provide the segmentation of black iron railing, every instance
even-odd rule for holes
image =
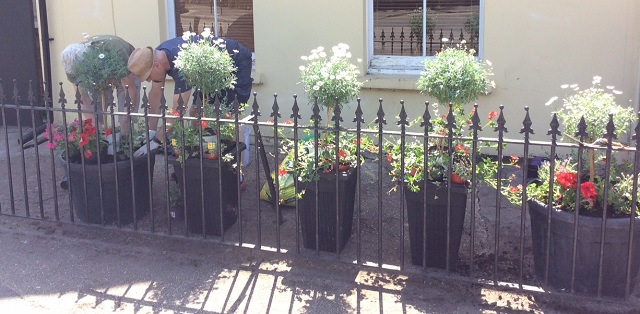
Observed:
[[[586,148],[600,150],[606,155],[605,168],[609,168],[613,151],[629,154],[633,167],[632,205],[637,204],[638,142],[639,125],[635,128],[634,145],[614,146],[615,130],[612,119],[607,128],[605,145],[559,142],[560,126],[555,115],[548,127],[549,141],[532,141],[533,124],[527,107],[523,111],[524,118],[518,138],[509,138],[502,106],[498,108],[494,127],[484,129],[478,106],[465,128],[469,135],[454,135],[456,120],[450,105],[446,114],[446,133],[431,133],[431,112],[429,104],[424,104],[424,114],[412,128],[403,103],[400,112],[387,113],[381,98],[372,121],[365,121],[364,104],[358,99],[354,112],[332,111],[326,117],[317,103],[312,103],[312,116],[303,117],[296,96],[284,102],[291,104],[291,111],[283,110],[282,101],[275,95],[267,115],[255,96],[244,114],[237,104],[229,117],[220,114],[222,105],[218,100],[213,104],[215,116],[203,117],[201,109],[194,117],[185,116],[187,101],[179,100],[178,116],[171,117],[163,94],[160,115],[148,114],[149,103],[144,89],[141,112],[115,112],[112,105],[108,112],[101,112],[113,126],[121,116],[143,119],[148,124],[149,118],[172,119],[183,125],[193,123],[215,123],[219,135],[221,126],[230,125],[234,129],[236,148],[228,165],[220,160],[209,162],[201,150],[192,167],[178,162],[167,147],[159,155],[149,150],[139,164],[130,163],[122,171],[114,162],[91,173],[90,164],[73,165],[35,136],[33,150],[22,140],[29,129],[36,130],[40,123],[67,125],[90,112],[80,109],[80,96],[76,89],[72,107],[61,83],[58,94],[58,106],[54,107],[47,91],[42,102],[33,98],[32,85],[27,92],[28,106],[23,103],[15,83],[9,100],[0,80],[0,112],[3,118],[0,167],[6,183],[0,194],[0,214],[73,223],[85,223],[174,235],[205,238],[233,245],[327,257],[366,266],[398,268],[404,271],[424,271],[431,268],[426,226],[435,218],[426,216],[431,204],[418,208],[419,220],[411,221],[407,195],[412,193],[403,183],[388,176],[390,169],[385,143],[390,137],[399,139],[403,148],[410,139],[428,143],[432,140],[443,140],[450,151],[456,139],[471,142],[472,174],[463,190],[471,197],[463,203],[464,230],[458,254],[448,254],[458,246],[452,233],[454,212],[453,204],[459,200],[449,176],[433,189],[444,188],[440,197],[445,235],[436,242],[443,243],[446,256],[441,268],[454,278],[469,280],[524,289],[530,286],[554,287],[558,285],[549,274],[556,266],[550,256],[569,251],[571,276],[566,290],[576,294],[591,293],[601,297],[609,296],[607,278],[611,272],[605,258],[612,253],[604,244],[599,246],[597,267],[587,276],[577,271],[582,258],[579,248],[582,216],[574,213],[571,246],[562,248],[552,246],[555,235],[550,206],[546,210],[544,237],[536,240],[527,232],[534,220],[527,218],[528,205],[526,192],[522,194],[522,206],[510,206],[501,193],[503,181],[497,179],[495,189],[483,185],[476,169],[481,156],[495,161],[497,178],[515,177],[511,184],[530,182],[530,156],[535,148],[548,150],[549,156],[575,149],[580,163]],[[366,163],[344,173],[334,170],[322,175],[334,186],[324,191],[321,181],[308,182],[306,196],[298,192],[291,208],[281,204],[279,165],[285,156],[280,149],[285,140],[279,136],[284,129],[294,142],[313,141],[317,151],[324,133],[335,134],[333,152],[339,160],[341,140],[352,138],[360,144],[366,136],[373,144],[367,148],[357,146],[355,154]],[[617,297],[628,297],[636,283],[639,233],[634,205],[624,233],[627,241],[619,248],[617,259],[624,262]],[[352,217],[341,213],[343,188],[352,172],[357,180]],[[170,199],[172,178],[181,183],[183,220],[175,219]],[[7,126],[4,117],[9,113],[33,115],[39,111],[46,121],[35,121],[30,125]],[[437,197],[427,193],[428,183],[423,181],[416,198],[426,204]],[[504,145],[521,157],[516,169],[505,167],[510,157],[504,150]],[[597,235],[601,239],[607,238],[606,223],[612,223],[605,210]],[[309,225],[304,228],[302,201],[313,205]],[[260,201],[260,196],[269,189],[275,202]],[[596,288],[589,290],[581,285],[589,279],[596,279]],[[64,126],[65,156],[69,155],[68,129]],[[400,173],[405,173],[406,151],[400,155]],[[482,153],[477,147],[490,143],[495,149]],[[246,165],[242,154],[246,144],[251,161]],[[241,129],[252,133],[250,142],[244,141]],[[314,232],[305,242],[301,231],[310,229]],[[112,172],[115,176],[115,186],[103,177]],[[580,125],[578,135],[582,141],[587,125]],[[321,236],[327,233],[332,243],[321,244]],[[60,186],[60,179],[69,177],[67,190]],[[456,161],[452,157],[444,162],[452,170]],[[425,146],[423,158],[426,167],[430,156]],[[605,191],[616,181],[607,177]],[[414,222],[422,226],[417,234],[411,226]],[[294,160],[302,153],[293,145]],[[79,169],[79,176],[71,178],[74,166]],[[400,117],[397,121],[387,121],[389,114]],[[390,188],[399,183],[398,192],[389,193]],[[106,126],[97,124],[95,132],[102,132]],[[218,157],[224,153],[217,138]],[[158,132],[168,132],[167,125],[163,123]],[[204,210],[208,205],[218,209],[212,213]],[[192,170],[201,175],[189,181]],[[73,193],[82,193],[81,201],[76,201]],[[195,213],[186,211],[189,206],[199,208]],[[302,183],[294,179],[293,186],[299,189]],[[549,158],[552,169],[559,160]],[[115,208],[116,216],[107,212],[107,208]],[[353,222],[354,227],[342,227],[345,222]],[[124,188],[123,179],[134,182]],[[421,248],[421,253],[414,256],[411,251]],[[305,129],[311,136],[304,139],[302,133]],[[268,132],[274,136],[263,138],[262,132]],[[541,257],[531,256],[535,251],[543,253]],[[183,133],[171,135],[175,138],[187,136]],[[195,190],[195,199],[186,197]],[[82,210],[97,212],[94,217]],[[131,135],[125,146],[133,144]],[[308,241],[314,248],[303,247]],[[133,160],[131,148],[127,157]],[[335,214],[323,208],[334,208]],[[196,101],[196,110],[203,105]],[[177,155],[186,156],[183,149]]]

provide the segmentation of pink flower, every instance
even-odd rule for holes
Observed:
[[[56,142],[48,141],[47,145],[49,149],[55,149],[57,145],[57,143]]]

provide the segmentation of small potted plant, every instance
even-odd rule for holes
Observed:
[[[391,176],[407,187],[406,193],[412,260],[413,264],[443,268],[447,267],[446,261],[456,261],[466,209],[467,182],[471,177],[471,169],[472,142],[461,137],[470,134],[465,131],[471,123],[476,107],[465,113],[463,106],[488,92],[488,87],[495,85],[488,77],[492,75],[490,63],[476,61],[474,49],[467,49],[464,42],[459,45],[448,47],[436,54],[435,58],[429,58],[424,61],[424,68],[417,82],[417,87],[420,92],[438,100],[438,104],[434,105],[434,118],[430,122],[432,126],[428,131],[430,136],[427,143],[417,138],[404,139],[406,145],[402,147],[402,137],[386,144],[389,160],[392,164]],[[497,112],[490,112],[488,121],[492,126]],[[449,189],[451,193],[451,208],[449,213],[447,202]],[[423,250],[423,232],[427,234],[426,251]],[[477,169],[479,173],[490,168],[479,165]],[[447,238],[451,239],[448,259],[447,257]],[[446,106],[446,112],[440,114],[439,107]],[[402,155],[405,161],[404,170],[400,162]],[[447,236],[447,221],[450,221],[449,236]],[[427,204],[424,204],[424,192],[427,196]],[[424,208],[428,209],[425,220]],[[489,174],[479,177],[490,178]],[[420,193],[422,187],[427,188]]]
[[[289,161],[285,170],[293,173],[300,181],[296,184],[297,192],[301,197],[299,217],[301,224],[304,246],[308,248],[336,252],[341,251],[351,235],[351,231],[357,176],[357,167],[362,161],[357,158],[353,135],[342,129],[336,129],[309,135],[303,140],[285,146],[284,151]],[[332,48],[330,56],[322,46],[312,50],[310,55],[301,57],[307,63],[299,67],[300,71],[300,80],[311,103],[327,109],[326,126],[332,118],[330,116],[358,95],[362,83],[358,81],[359,70],[357,66],[350,61],[351,57],[348,44],[339,44]],[[341,226],[336,226],[336,220],[339,215]],[[322,201],[316,206],[316,195]],[[340,231],[340,237],[336,238],[337,227]],[[316,230],[316,217],[320,227]],[[320,242],[316,243],[316,231]],[[340,190],[336,195],[336,184]],[[336,209],[336,198],[340,204]],[[297,157],[295,153],[294,146],[297,146]],[[317,127],[318,121],[314,121]]]
[[[184,106],[168,113],[171,119],[173,155],[169,159],[173,166],[181,192],[186,200],[187,224],[189,232],[220,235],[237,221],[238,168],[235,161],[238,154],[245,148],[244,143],[237,143],[233,140],[237,131],[234,125],[227,122],[219,122],[219,119],[230,119],[233,108],[222,104],[220,98],[222,91],[232,88],[236,85],[235,67],[222,39],[214,40],[208,28],[199,36],[187,31],[183,36],[188,42],[183,46],[175,64],[188,83],[202,92],[203,98],[200,105],[191,109],[192,118],[186,120]],[[222,176],[222,186],[218,183]],[[201,207],[204,201],[204,211]],[[222,196],[222,209],[220,199]]]
[[[551,286],[562,289],[571,289],[572,262],[576,259],[574,290],[581,293],[593,294],[597,293],[601,249],[603,249],[602,282],[602,294],[609,296],[621,297],[625,295],[627,260],[629,249],[629,231],[631,226],[630,211],[635,210],[635,229],[631,260],[631,289],[633,289],[640,264],[640,222],[637,204],[632,204],[634,178],[631,162],[617,162],[615,147],[625,145],[612,141],[626,131],[630,123],[637,120],[633,108],[626,108],[616,104],[614,95],[600,88],[600,77],[595,76],[591,87],[581,90],[575,85],[571,86],[576,92],[565,98],[557,115],[564,127],[564,138],[581,143],[586,147],[587,155],[561,160],[545,161],[538,171],[538,180],[526,187],[531,225],[535,270],[539,278],[544,279],[548,269],[548,281]],[[522,198],[522,186],[506,186],[504,192],[512,202],[518,204]],[[572,255],[573,250],[576,218],[578,236],[576,257]],[[602,219],[606,219],[606,241],[602,247]],[[608,163],[605,149],[596,149],[607,145],[611,142],[612,151]],[[578,168],[577,158],[583,158],[583,168]],[[551,227],[551,239],[546,238]],[[607,135],[607,130],[615,132]],[[549,254],[547,258],[547,243]]]
[[[72,201],[76,215],[82,222],[98,224],[102,223],[107,224],[117,223],[126,224],[133,222],[135,217],[140,217],[149,210],[149,174],[153,173],[155,159],[145,157],[132,157],[132,152],[141,147],[145,141],[143,120],[139,120],[130,131],[130,140],[121,140],[112,146],[118,130],[110,128],[98,131],[92,119],[87,119],[81,122],[77,119],[68,125],[48,125],[43,135],[48,139],[48,147],[57,151],[68,173]],[[115,152],[109,152],[110,147],[115,148]],[[135,188],[135,204],[133,202]]]

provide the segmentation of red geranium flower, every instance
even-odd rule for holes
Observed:
[[[111,128],[107,128],[105,131],[105,135],[108,136],[109,136],[113,133],[112,132]]]
[[[89,142],[88,136],[84,133],[81,133],[80,136],[79,146],[82,147],[88,144]]]
[[[201,126],[203,129],[207,127],[207,121],[201,121]]]
[[[576,187],[577,179],[577,173],[565,172],[558,172],[560,173],[556,173],[555,177],[558,184],[560,184],[563,188],[567,189],[574,188]]]
[[[593,199],[598,196],[596,190],[595,192],[595,187],[593,183],[591,182],[585,182],[581,184],[580,189],[582,194],[585,199]]]
[[[86,159],[88,159],[92,157],[93,153],[89,150],[85,150],[84,155]]]
[[[287,172],[286,168],[282,167],[280,167],[279,170],[278,174],[280,175],[278,176],[282,176],[286,174],[287,174]]]
[[[495,111],[491,111],[490,113],[489,111],[488,118],[490,120],[494,120],[492,119],[498,115],[498,112]]]
[[[343,150],[340,150],[338,153],[338,157],[341,158],[345,158],[347,157],[347,153]]]

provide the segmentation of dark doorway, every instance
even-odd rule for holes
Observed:
[[[43,16],[47,16],[44,1],[32,0],[0,0],[0,38],[0,75],[4,91],[4,104],[16,104],[14,97],[14,79],[18,94],[18,104],[28,106],[32,104],[36,106],[43,106],[43,63],[40,57],[41,42],[48,46],[48,41],[40,41],[39,31],[42,24],[37,18],[36,11],[34,6],[39,5]],[[11,109],[4,109],[6,125],[18,125],[16,110]],[[32,126],[32,116],[30,110],[20,110],[20,125],[28,127]],[[43,124],[43,116],[40,111],[36,111],[34,119],[36,126]],[[29,84],[33,93],[33,98],[29,98]],[[48,59],[48,48],[43,55]],[[50,77],[49,70],[46,75]]]

